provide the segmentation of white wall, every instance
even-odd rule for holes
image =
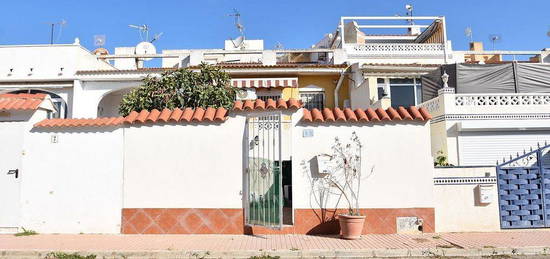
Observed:
[[[21,195],[22,209],[21,226],[42,233],[120,233],[122,198],[122,162],[123,146],[122,129],[104,128],[71,128],[67,130],[57,128],[53,131],[41,128],[36,128],[25,136],[23,163],[21,174],[22,178]],[[58,137],[58,143],[52,143],[51,139],[54,135]]]
[[[245,125],[245,116],[231,116],[227,121],[221,124],[215,124],[197,123],[157,124],[129,127],[125,129],[124,182],[124,208],[242,208],[241,193],[243,182],[243,140]]]
[[[0,46],[0,71],[3,71],[0,75],[0,80],[5,81],[21,80],[30,81],[41,79],[56,80],[72,80],[77,70],[111,69],[115,69],[107,63],[99,59],[81,46],[74,44],[57,44],[53,45],[8,45]],[[9,76],[8,73],[11,68],[13,71]],[[32,73],[29,69],[33,68]]]
[[[489,204],[480,204],[477,197],[477,184],[465,184],[461,185],[434,185],[436,232],[469,232],[496,231],[500,230],[498,198],[498,193],[497,186],[493,184],[492,194],[494,200]],[[435,169],[435,177],[484,177],[487,172],[494,177],[496,176],[495,167],[477,167],[475,168],[439,168]]]
[[[155,124],[125,128],[124,185],[124,208],[242,208],[243,166],[243,144],[246,112],[232,115],[225,123],[217,125],[209,125],[202,123]],[[318,154],[329,151],[335,136],[347,140],[355,130],[365,145],[363,169],[366,175],[374,165],[374,174],[363,182],[360,206],[367,208],[417,208],[433,207],[433,170],[430,146],[429,126],[423,123],[401,124],[386,123],[377,125],[365,124],[361,126],[346,124],[327,126],[320,124],[304,125],[299,122],[303,112],[299,111],[292,115],[292,123],[283,125],[283,136],[289,140],[283,143],[283,160],[292,159],[294,208],[312,208],[309,179],[302,168],[301,161],[308,161]],[[302,138],[302,130],[306,128],[314,130],[314,138]],[[339,207],[346,207],[342,202]]]
[[[163,123],[127,125],[117,128],[102,127],[98,128],[35,128],[25,136],[22,166],[21,204],[22,208],[21,226],[43,233],[119,233],[120,229],[122,208],[242,208],[243,178],[246,116],[249,112],[233,113],[224,123]],[[292,159],[294,208],[318,208],[311,200],[312,191],[307,173],[302,168],[301,161],[308,161],[318,154],[328,152],[336,135],[346,141],[354,130],[364,144],[363,157],[363,167],[365,174],[374,167],[374,174],[363,182],[360,206],[364,208],[433,208],[433,170],[429,142],[429,126],[424,123],[326,124],[305,124],[300,121],[303,112],[299,110],[288,116],[291,112],[284,112],[283,136],[288,140],[283,142],[283,159]],[[302,129],[314,130],[314,137],[303,138]],[[41,118],[31,119],[32,124],[43,118],[45,114]],[[57,137],[57,143],[52,143],[52,135]],[[346,207],[343,202],[338,207]]]
[[[364,147],[362,153],[362,164],[363,174],[368,174],[373,169],[372,175],[362,181],[362,185],[360,197],[360,208],[433,208],[433,164],[430,152],[430,144],[429,125],[422,123],[404,123],[362,124],[331,124],[310,124],[298,123],[293,133],[293,174],[294,208],[310,208],[313,191],[308,187],[309,183],[308,176],[310,170],[303,170],[301,164],[310,161],[316,154],[329,153],[335,137],[339,137],[342,142],[347,143],[352,133],[356,132]],[[303,137],[302,133],[303,129],[310,129],[314,131],[314,137]],[[338,207],[345,207],[344,201]]]
[[[72,118],[96,118],[98,114],[98,107],[102,99],[110,94],[111,92],[121,90],[133,88],[141,85],[141,81],[132,80],[130,81],[82,81],[76,80],[74,86],[74,104],[72,114]],[[105,107],[103,108],[110,111],[118,109],[113,107]]]

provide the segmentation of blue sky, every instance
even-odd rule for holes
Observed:
[[[334,31],[340,16],[371,16],[405,14],[404,5],[408,3],[414,5],[414,15],[443,15],[447,17],[448,36],[453,42],[453,49],[466,49],[468,40],[464,35],[464,29],[468,26],[472,27],[475,41],[485,41],[486,48],[490,48],[489,34],[498,34],[502,35],[502,41],[496,44],[496,49],[519,50],[539,50],[545,47],[550,47],[550,38],[546,34],[550,29],[550,0],[407,0],[355,0],[345,1],[249,0],[157,1],[134,0],[57,1],[4,1],[0,27],[0,44],[36,44],[49,42],[49,26],[45,23],[64,19],[68,22],[59,38],[58,43],[70,43],[78,36],[85,47],[93,49],[93,36],[97,34],[107,35],[106,47],[112,51],[115,46],[132,46],[140,41],[138,33],[134,29],[128,28],[127,24],[149,24],[153,33],[164,32],[162,38],[154,44],[161,49],[210,48],[222,48],[224,40],[238,35],[234,27],[232,18],[227,16],[234,7],[241,12],[247,38],[252,39],[260,38],[265,40],[265,47],[272,49],[278,41],[286,48],[306,48],[318,41],[326,33]]]

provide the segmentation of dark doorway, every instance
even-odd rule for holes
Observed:
[[[284,197],[283,202],[283,225],[293,225],[293,220],[292,197],[292,160],[282,161],[282,175],[283,197]]]

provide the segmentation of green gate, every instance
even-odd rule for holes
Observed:
[[[282,228],[282,211],[283,201],[282,197],[281,154],[281,113],[265,113],[260,116],[251,116],[247,117],[247,152],[245,178],[245,221],[247,225],[255,225],[273,228]]]

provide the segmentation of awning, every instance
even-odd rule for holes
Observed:
[[[232,87],[243,88],[259,88],[282,87],[298,87],[298,77],[286,77],[284,78],[236,78],[231,80]]]

